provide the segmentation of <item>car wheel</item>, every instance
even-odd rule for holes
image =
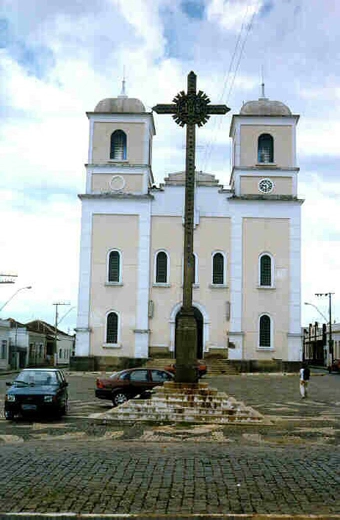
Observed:
[[[124,403],[129,399],[128,395],[124,392],[123,391],[119,391],[112,395],[112,401],[114,406],[118,406]]]
[[[10,411],[5,411],[4,414],[6,420],[13,420],[14,418],[14,413]]]

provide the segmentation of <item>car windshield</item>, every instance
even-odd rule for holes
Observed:
[[[42,371],[32,370],[26,370],[21,372],[15,380],[14,383],[17,384],[37,386],[46,385],[57,384],[57,378],[55,372]]]

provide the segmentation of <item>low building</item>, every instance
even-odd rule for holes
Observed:
[[[10,368],[9,359],[9,355],[10,333],[10,324],[8,320],[0,320],[0,370],[6,370]]]
[[[329,344],[330,334],[329,324],[320,324],[316,322],[303,329],[303,360],[311,364],[319,366],[328,366],[333,359],[340,359],[340,323],[333,323],[331,329],[331,335],[333,352],[330,352]]]
[[[12,318],[5,320],[0,320],[0,370],[17,369],[24,368],[28,366],[32,366],[36,367],[50,365],[65,366],[69,365],[70,358],[74,353],[75,337],[64,332],[45,322],[40,320],[37,320],[24,324],[17,321]]]
[[[333,353],[334,359],[340,359],[340,323],[336,323],[332,325],[332,329],[333,347]]]
[[[9,317],[8,321],[10,324],[10,344],[9,363],[11,368],[14,369],[23,368],[27,366],[41,366],[45,364],[46,354],[46,343],[45,334],[32,330],[30,330],[28,326]]]
[[[36,333],[42,333],[46,339],[45,361],[49,364],[54,364],[58,366],[63,365],[69,365],[71,355],[73,355],[75,339],[75,335],[70,335],[41,320],[35,320],[26,324],[29,330]],[[35,356],[36,352],[34,352]]]
[[[317,321],[313,324],[309,324],[309,326],[303,329],[303,360],[311,364],[319,366],[325,366],[327,363],[327,350],[326,329],[326,325],[321,326]]]

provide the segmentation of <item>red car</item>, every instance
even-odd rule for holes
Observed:
[[[161,386],[166,381],[172,381],[174,378],[173,374],[161,369],[145,368],[135,368],[133,369],[126,369],[115,373],[107,377],[97,378],[95,394],[97,398],[112,400],[113,405],[117,406],[138,395],[145,396],[147,392],[157,386]]]
[[[335,372],[340,372],[340,359],[335,359],[332,364],[328,366],[328,372],[330,373],[334,371]]]
[[[199,378],[200,378],[207,373],[207,365],[201,362],[198,362],[197,368],[198,367]],[[163,368],[165,370],[174,374],[175,374],[176,368],[176,364],[170,364]]]

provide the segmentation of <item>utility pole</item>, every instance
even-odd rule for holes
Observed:
[[[330,292],[328,293],[316,293],[314,294],[318,297],[328,297],[329,301],[329,336],[328,343],[329,347],[328,350],[330,358],[330,362],[333,363],[333,349],[332,328],[332,295],[335,294]]]
[[[58,313],[58,308],[59,306],[70,305],[70,303],[68,302],[56,302],[52,304],[55,305],[55,333],[54,340],[53,357],[53,361],[55,367],[57,364],[57,341]]]
[[[6,273],[0,272],[0,284],[10,284],[15,283],[15,279],[16,277],[17,279],[18,275],[9,273]]]

